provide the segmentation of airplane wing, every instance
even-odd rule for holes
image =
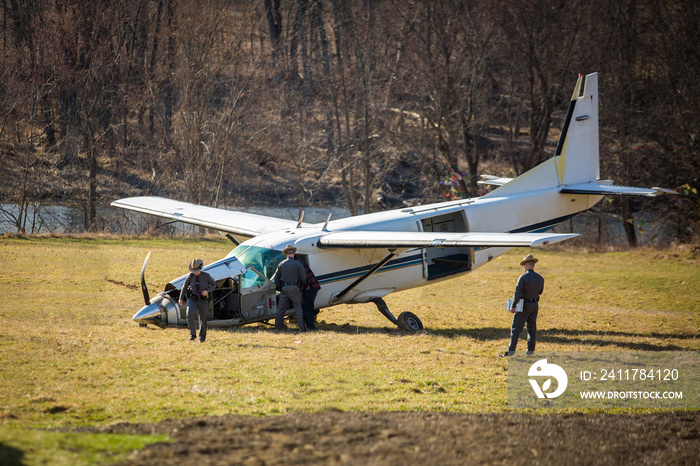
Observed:
[[[338,248],[417,248],[436,247],[440,248],[451,247],[536,247],[560,242],[580,235],[577,234],[520,233],[454,232],[443,233],[435,232],[407,232],[385,231],[345,230],[346,231],[331,232],[321,237],[318,241],[319,247]]]
[[[204,227],[223,232],[249,237],[280,230],[297,228],[297,221],[288,220],[248,213],[228,210],[193,204],[157,197],[133,197],[115,201],[110,205],[123,209],[181,222],[192,225]],[[308,223],[301,226],[310,226]]]
[[[611,183],[611,181],[597,181],[593,182],[564,186],[560,188],[559,192],[565,194],[579,194],[602,195],[629,196],[644,196],[653,197],[664,194],[678,194],[677,192],[669,189],[654,187],[650,189],[646,188],[631,187],[614,185],[604,183]]]

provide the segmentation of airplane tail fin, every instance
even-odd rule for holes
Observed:
[[[569,185],[599,180],[599,147],[598,102],[598,73],[593,73],[584,77],[579,75],[569,106],[566,118],[555,154],[555,163],[558,185]]]
[[[615,195],[616,196],[653,196],[675,192],[667,189],[659,188],[638,188],[613,185],[612,180],[600,180],[599,157],[598,75],[596,72],[583,77],[579,75],[569,106],[567,114],[554,157],[546,161],[514,179],[493,177],[487,175],[478,183],[501,186],[483,197],[493,197],[556,187],[563,194]]]
[[[478,183],[501,186],[484,197],[493,197],[549,188],[553,188],[568,184],[588,183],[597,180],[599,175],[598,106],[598,87],[597,72],[584,77],[579,75],[572,97],[559,141],[553,158],[551,158],[514,179],[487,176]]]
[[[678,194],[674,191],[658,187],[644,188],[621,186],[613,185],[612,180],[599,180],[599,132],[598,109],[598,77],[597,73],[587,75],[584,80],[579,76],[571,101],[560,139],[555,154],[554,161],[558,182],[559,192],[563,194],[578,194],[620,196],[646,196],[653,197],[664,194]]]

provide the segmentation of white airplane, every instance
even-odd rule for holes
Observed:
[[[114,201],[112,206],[216,230],[229,237],[237,246],[225,258],[204,267],[217,282],[209,317],[209,326],[236,326],[273,319],[276,311],[276,291],[271,279],[279,262],[285,259],[282,251],[288,244],[297,247],[297,259],[307,262],[316,275],[321,286],[314,305],[317,310],[334,305],[373,302],[386,318],[401,329],[415,331],[423,328],[420,318],[410,312],[403,312],[396,319],[382,299],[388,294],[454,277],[472,271],[514,247],[537,247],[566,240],[579,235],[545,233],[552,227],[592,207],[606,195],[633,196],[654,196],[675,191],[658,188],[647,189],[612,185],[612,181],[599,180],[598,77],[595,73],[578,79],[554,157],[514,179],[488,176],[481,183],[499,187],[481,197],[367,214],[314,224],[293,221],[197,205],[156,197],[135,197]],[[132,317],[142,325],[186,325],[185,308],[178,306],[177,297],[186,275],[171,281],[160,294],[150,300],[144,278],[147,257],[140,273],[145,306]],[[239,245],[231,235],[251,237]]]

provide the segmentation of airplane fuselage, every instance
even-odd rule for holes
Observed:
[[[471,271],[508,251],[511,247],[463,248],[418,248],[398,250],[377,270],[339,297],[340,293],[391,254],[389,249],[368,249],[328,248],[319,246],[319,239],[335,230],[363,230],[401,232],[431,231],[436,232],[467,232],[471,231],[520,233],[525,232],[543,232],[589,208],[600,200],[602,196],[580,195],[562,195],[554,188],[504,197],[482,197],[434,204],[369,214],[331,221],[324,230],[322,223],[309,228],[297,228],[261,235],[246,241],[229,253],[228,258],[250,246],[279,251],[290,245],[297,247],[297,255],[303,257],[317,276],[321,286],[314,307],[321,308],[341,303],[363,303],[390,293],[454,277]]]

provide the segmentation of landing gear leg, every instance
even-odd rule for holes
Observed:
[[[398,319],[391,313],[383,299],[379,298],[376,298],[371,301],[376,305],[378,309],[389,321],[398,326],[401,330],[413,332],[417,332],[423,329],[422,323],[416,315],[410,312],[404,312],[399,315]]]
[[[376,298],[371,300],[377,307],[380,312],[391,322],[395,325],[399,325],[397,320],[390,311],[384,300],[381,298]]]

